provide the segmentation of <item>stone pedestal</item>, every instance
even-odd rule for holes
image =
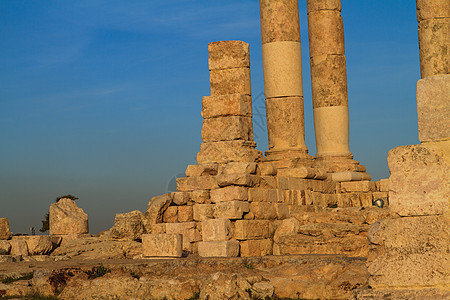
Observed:
[[[308,150],[305,144],[304,113],[303,98],[301,52],[298,0],[260,0],[262,47],[266,104],[267,127],[268,131],[269,149],[266,153],[266,160],[272,162],[279,168],[302,166],[312,166],[312,157],[307,154]]]
[[[449,74],[450,60],[450,2],[447,0],[416,0],[417,10],[418,30],[420,54],[421,77],[424,78],[430,76],[442,74]]]
[[[347,171],[358,172],[365,172],[365,168],[354,160],[349,148],[349,118],[345,51],[344,40],[343,21],[340,13],[341,9],[340,0],[327,1],[319,0],[307,0],[308,17],[311,75],[312,92],[313,100],[315,133],[317,150],[316,159],[316,166],[324,168],[331,173]]]

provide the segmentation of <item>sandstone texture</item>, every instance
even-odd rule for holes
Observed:
[[[294,0],[279,0],[275,1],[267,0],[260,0],[261,31],[262,41],[263,44],[274,42],[287,41],[291,41],[300,42],[300,33],[298,9],[298,1]]]
[[[9,239],[12,235],[12,233],[10,231],[9,223],[7,218],[0,218],[0,240],[2,240]]]
[[[62,198],[56,203],[51,204],[49,211],[49,220],[50,234],[53,235],[81,234],[87,233],[89,232],[88,223],[88,217],[86,213],[80,208],[76,204],[73,200],[66,198]]]
[[[142,236],[142,241],[143,257],[182,257],[182,241],[183,237],[182,234],[146,234]]]
[[[144,217],[143,213],[136,210],[128,213],[116,214],[115,219],[114,225],[111,229],[112,238],[121,239],[137,240],[142,238],[142,234],[146,233]]]

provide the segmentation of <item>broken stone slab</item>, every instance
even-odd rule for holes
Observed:
[[[237,220],[234,225],[235,225],[235,231],[234,236],[237,240],[258,239],[263,239],[269,237],[269,221],[265,220]]]
[[[260,177],[256,175],[244,174],[225,174],[217,176],[217,182],[220,187],[225,187],[233,185],[238,186],[242,186],[249,187],[258,186],[260,182]]]
[[[34,236],[14,236],[11,241],[23,241],[26,243],[28,255],[48,255],[53,249],[52,236],[42,236],[36,235]],[[17,246],[24,249],[20,250],[14,250],[15,254],[19,254],[25,253],[24,247],[20,243],[16,244],[13,243],[14,246]]]
[[[21,239],[11,239],[9,242],[11,246],[10,254],[12,255],[16,255],[27,256],[28,254],[28,247],[26,241]]]
[[[186,177],[191,177],[209,175],[217,175],[218,171],[218,167],[219,167],[217,163],[205,163],[207,164],[189,165],[187,167],[185,173]]]
[[[209,70],[223,69],[245,67],[250,67],[249,44],[242,41],[219,41],[215,42],[208,43],[209,61]]]
[[[430,142],[417,145],[402,146],[390,150],[388,154],[388,163],[391,175],[390,176],[389,207],[392,211],[402,216],[436,215],[448,212],[449,207],[450,175],[450,140],[438,142]]]
[[[114,225],[111,229],[112,238],[119,239],[138,240],[142,238],[142,234],[146,233],[144,222],[144,214],[137,210],[128,213],[116,214],[115,219]]]
[[[202,239],[202,235],[198,229],[196,223],[197,222],[188,222],[184,223],[166,223],[166,233],[173,233],[182,234],[183,236],[183,250],[191,252],[192,251],[192,247],[191,243],[194,242],[201,241]]]
[[[239,241],[233,240],[228,241],[214,241],[198,242],[198,252],[199,256],[204,257],[235,257],[239,256]]]
[[[214,217],[217,219],[223,218],[230,219],[241,219],[244,213],[246,213],[250,211],[250,207],[249,202],[245,201],[227,201],[225,202],[220,202],[216,204],[214,204]]]
[[[219,117],[230,116],[243,116],[252,117],[252,99],[250,95],[240,94],[230,94],[228,95],[210,96],[206,96],[202,98],[202,103],[203,109],[201,114],[204,119]]]
[[[185,205],[187,204],[190,199],[191,201],[190,193],[188,192],[173,192],[171,196],[172,196],[172,202],[177,205]]]
[[[10,231],[9,223],[7,218],[0,218],[0,240],[5,240],[11,238],[12,234]]]
[[[195,203],[202,204],[207,204],[211,203],[210,200],[210,191],[208,190],[196,190],[191,192],[190,191],[190,196],[191,200]]]
[[[168,208],[172,201],[172,197],[171,194],[165,194],[163,195],[154,197],[149,201],[145,215],[145,219],[149,226],[158,223],[162,223],[165,210]]]
[[[171,234],[167,233],[165,234],[144,234],[142,237],[142,249],[144,257],[182,257],[182,250],[183,240],[182,234]]]
[[[212,190],[211,191],[211,202],[213,203],[217,203],[227,201],[247,201],[248,199],[248,188],[237,186],[228,186],[223,188]]]
[[[222,171],[222,174],[228,175],[229,174],[256,174],[257,166],[257,164],[253,162],[231,162],[227,164],[226,164]]]
[[[89,232],[88,219],[88,215],[80,208],[76,205],[75,201],[68,198],[62,198],[56,203],[51,204],[49,210],[49,227],[50,235],[84,234]]]
[[[238,140],[253,141],[253,127],[251,117],[233,116],[228,116],[226,117],[221,117],[206,119],[203,120],[203,124],[201,132],[203,142],[210,142],[225,141]]]
[[[417,102],[418,122],[419,140],[422,142],[436,141],[450,138],[450,98],[449,94],[450,88],[450,74],[444,75],[432,76],[422,79],[417,82]]]
[[[225,241],[231,239],[232,232],[232,225],[230,219],[213,219],[202,221],[202,231],[203,241]]]
[[[169,206],[165,211],[163,217],[163,222],[166,223],[177,223],[178,221],[178,206]]]

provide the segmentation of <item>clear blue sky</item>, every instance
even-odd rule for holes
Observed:
[[[7,217],[14,232],[28,232],[30,225],[40,229],[40,221],[57,195],[72,194],[79,197],[78,203],[89,215],[91,232],[95,233],[111,227],[116,213],[138,210],[145,211],[149,198],[166,192],[173,177],[183,172],[188,164],[193,164],[201,142],[201,97],[209,94],[208,54],[207,43],[220,40],[242,40],[250,44],[255,136],[259,150],[267,151],[267,136],[265,128],[260,30],[258,0],[189,1],[183,0],[145,1],[129,0],[40,1],[0,0],[0,217]],[[342,0],[346,47],[350,113],[350,146],[355,158],[367,166],[374,179],[389,177],[386,159],[388,150],[399,145],[418,143],[415,87],[420,75],[415,0]],[[315,154],[307,31],[306,0],[300,0],[306,132],[306,142],[311,154]]]

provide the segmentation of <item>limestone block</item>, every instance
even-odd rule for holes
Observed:
[[[450,51],[448,46],[450,42],[450,35],[447,33],[450,32],[450,18],[440,18],[434,19],[424,20],[420,22],[418,27],[419,39],[419,45],[421,73],[422,79],[430,76],[450,73],[449,59]]]
[[[342,182],[341,185],[341,191],[344,192],[369,192],[376,191],[376,186],[375,182],[369,181],[355,181],[351,182]]]
[[[185,191],[202,190],[218,188],[216,177],[217,176],[200,176],[196,177],[191,177],[177,178],[177,190],[180,191]]]
[[[257,164],[253,162],[229,162],[224,168],[222,172],[222,174],[256,174],[256,172]]]
[[[377,288],[388,287],[405,287],[432,286],[448,284],[448,279],[450,275],[449,249],[450,223],[447,216],[423,216],[419,217],[406,217],[394,219],[384,219],[374,224],[370,229],[368,236],[370,243],[377,245],[383,249],[378,250],[378,257],[368,262],[368,269],[371,275],[370,285]]]
[[[304,122],[303,97],[285,97],[279,98],[266,99],[266,111],[269,142],[269,149],[282,149],[300,147],[306,148],[304,140]]]
[[[210,203],[210,191],[208,190],[196,190],[191,192],[190,193],[190,197],[193,202],[200,204],[206,204]]]
[[[194,220],[193,217],[193,206],[179,206],[178,209],[178,222],[182,223],[183,222],[191,222]]]
[[[307,11],[308,13],[322,10],[334,10],[341,11],[342,7],[341,4],[341,0],[308,0],[307,3]]]
[[[187,204],[190,199],[191,201],[190,193],[188,192],[174,192],[171,194],[172,200],[172,202],[177,205],[185,205]]]
[[[188,165],[186,170],[185,173],[186,177],[210,175],[217,175],[218,171],[218,164],[216,163],[208,163],[206,164],[192,165]]]
[[[214,216],[214,205],[212,204],[196,204],[194,205],[193,206],[193,217],[195,221],[201,221],[213,218]]]
[[[166,223],[177,223],[178,221],[178,207],[176,206],[168,206],[163,215],[163,222]]]
[[[264,80],[265,98],[287,97],[294,96],[303,97],[302,73],[301,48],[300,42],[290,41],[283,41],[281,42],[267,43],[262,45],[262,49],[264,74]]]
[[[185,223],[166,223],[166,233],[171,233],[182,234],[183,238],[183,250],[187,251],[191,251],[192,247],[190,243],[200,241],[202,240],[202,236],[199,230],[198,230],[195,222],[187,222]]]
[[[10,231],[9,223],[7,218],[0,218],[0,240],[9,239],[12,235],[12,233]]]
[[[390,181],[389,204],[391,211],[402,216],[411,216],[443,214],[448,211],[449,206],[450,182],[450,140],[434,143],[430,142],[419,145],[413,145],[397,147],[389,151],[388,156],[388,163],[390,171]]]
[[[276,229],[274,236],[274,242],[278,242],[283,237],[297,234],[300,228],[301,224],[297,219],[293,218],[289,218],[282,221]]]
[[[360,199],[360,205],[363,207],[371,207],[372,205],[372,200],[376,200],[373,196],[374,193],[370,192],[365,192],[367,193],[360,193],[359,197]],[[385,200],[384,204],[385,203],[387,206],[388,202]]]
[[[4,240],[0,240],[0,255],[8,255],[11,249],[11,245],[8,241]]]
[[[249,212],[250,208],[249,202],[245,201],[228,201],[226,202],[221,202],[214,205],[214,217],[218,219],[220,218],[235,219],[241,219],[244,213]]]
[[[164,223],[160,223],[158,224],[154,224],[150,226],[150,233],[153,234],[161,234],[166,233],[166,224]]]
[[[337,194],[337,203],[338,207],[354,207],[361,206],[360,198],[360,194],[358,193],[340,193],[342,194]]]
[[[240,94],[251,95],[251,89],[250,68],[235,68],[231,69],[211,70],[210,73],[210,78],[211,96],[215,96],[233,94]]]
[[[141,239],[142,234],[146,233],[144,222],[144,216],[142,212],[136,210],[128,213],[116,214],[115,219],[114,225],[111,229],[111,233],[113,238],[119,239],[123,239],[136,240]]]
[[[79,234],[89,233],[88,224],[88,215],[80,208],[76,204],[73,200],[66,198],[62,198],[56,203],[51,204],[49,210],[49,230],[51,235]]]
[[[226,141],[235,140],[240,140],[253,141],[253,133],[251,117],[233,116],[228,116],[226,117],[220,117],[208,119],[204,119],[201,133],[202,135],[202,140],[205,142]]]
[[[298,1],[294,0],[279,0],[275,1],[271,0],[260,0],[261,35],[263,44],[267,43],[283,41],[295,41],[300,42],[300,33],[299,18]]]
[[[276,189],[277,187],[277,180],[275,176],[260,176],[259,179],[259,184],[257,185],[259,188],[270,189]]]
[[[223,188],[217,189],[211,191],[211,201],[212,203],[216,203],[226,201],[247,201],[248,199],[248,188],[237,186],[228,186]]]
[[[258,166],[259,171],[261,176],[273,176],[277,175],[277,168],[271,163],[259,163]]]
[[[252,187],[258,185],[260,178],[260,177],[256,175],[242,174],[225,174],[221,175],[218,175],[217,178],[218,185],[221,187],[225,187],[233,185],[236,186]]]
[[[27,244],[25,240],[17,239],[11,239],[9,242],[11,246],[10,254],[13,255],[17,255],[28,256],[28,248]]]
[[[23,241],[26,243],[28,251],[28,255],[46,255],[50,253],[53,249],[53,247],[52,240],[50,236],[40,236],[36,235],[34,236],[17,236],[13,237],[12,241]],[[24,250],[19,250],[22,251],[26,251]],[[18,246],[21,247],[23,246]]]
[[[240,241],[240,256],[243,257],[250,257],[271,255],[272,254],[273,242],[269,239],[259,239],[255,240],[250,240]]]
[[[417,84],[417,103],[418,121],[419,139],[421,142],[436,141],[450,138],[450,74],[445,75],[433,76],[419,80]]]
[[[274,203],[274,208],[276,212],[277,218],[277,219],[281,220],[289,218],[289,209],[287,204],[285,203]]]
[[[249,189],[248,190],[248,200],[251,202],[277,202],[277,194],[278,194],[276,189],[255,188],[251,188]]]
[[[183,238],[181,234],[144,234],[142,237],[142,249],[144,257],[182,257],[182,250]]]
[[[380,179],[377,184],[378,184],[378,190],[381,192],[388,192],[389,190],[389,179]]]
[[[171,204],[172,200],[171,194],[165,194],[163,195],[154,197],[149,201],[145,215],[146,223],[147,221],[150,225],[154,224],[163,222],[163,215],[165,211],[170,204]]]
[[[389,202],[389,193],[387,192],[375,192],[373,193],[372,194],[372,198],[373,200],[382,199],[384,201],[385,205],[386,206]]]
[[[331,179],[336,182],[359,181],[362,180],[371,180],[371,176],[369,174],[365,173],[348,171],[344,171],[342,172],[338,172],[331,174]]]
[[[313,97],[313,107],[315,108],[333,106],[348,106],[347,78],[346,69],[346,60],[344,55],[319,55],[311,58],[310,62],[311,64],[312,89]]]
[[[231,239],[231,221],[227,219],[213,219],[202,221],[202,231],[203,241],[225,241]]]
[[[227,163],[233,161],[258,161],[262,159],[262,153],[255,149],[256,143],[248,141],[236,140],[234,141],[210,142],[201,144],[201,151],[197,155],[197,161],[200,165],[200,163],[212,163],[210,162]]]
[[[269,220],[237,220],[234,225],[235,225],[235,238],[239,240],[255,239],[268,238],[269,236]]]
[[[250,205],[250,210],[254,215],[256,219],[271,220],[275,219],[277,218],[277,214],[274,206],[273,203],[263,202],[251,202]]]
[[[198,252],[199,256],[204,257],[237,257],[239,254],[239,242],[235,240],[229,241],[216,241],[198,242]]]
[[[290,168],[281,169],[277,172],[279,176],[288,177],[292,177],[310,179],[318,179],[322,180],[327,178],[327,173],[325,169],[316,168],[312,168],[301,166],[302,167]]]
[[[431,1],[425,0],[416,0],[417,14],[417,19],[419,22],[423,20],[429,19],[440,18],[450,18],[450,3],[446,0],[435,0]]]
[[[310,56],[313,57],[324,55],[344,55],[345,51],[344,36],[343,21],[339,10],[321,10],[321,11],[308,12],[308,28],[309,38]]]
[[[232,68],[245,67],[250,67],[249,44],[242,41],[218,41],[209,43],[208,47],[209,57],[209,69],[211,70]]]
[[[202,97],[202,110],[201,114],[204,119],[212,118],[216,117],[233,116],[241,116],[252,117],[252,99],[250,95],[240,94],[227,94],[229,95],[208,96]]]

